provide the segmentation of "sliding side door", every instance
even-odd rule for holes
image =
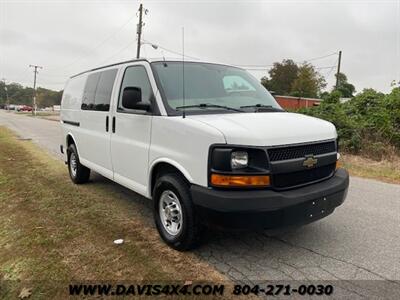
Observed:
[[[84,91],[81,110],[81,119],[78,149],[82,164],[111,179],[113,178],[113,169],[110,150],[110,141],[111,129],[110,124],[111,120],[110,103],[113,92],[113,89],[118,69],[108,69],[94,73],[88,75]]]

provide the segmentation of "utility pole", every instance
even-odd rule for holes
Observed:
[[[8,95],[8,91],[6,83],[6,79],[4,78],[2,78],[2,80],[4,83],[4,87],[6,94],[6,99],[7,111],[9,111],[9,104],[10,106]]]
[[[339,51],[338,64],[337,68],[336,81],[336,89],[340,88],[339,87],[339,77],[341,62],[342,51]]]
[[[33,102],[32,115],[35,115],[36,117],[36,79],[38,71],[38,69],[42,69],[43,67],[36,65],[29,65],[29,67],[33,67],[34,69],[34,81],[33,90],[34,88],[33,95]]]
[[[137,26],[137,54],[136,56],[138,60],[140,56],[141,38],[142,28],[143,24],[142,22],[143,6],[144,5],[140,4],[139,11],[139,22]]]

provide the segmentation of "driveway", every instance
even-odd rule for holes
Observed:
[[[353,280],[349,282],[343,282],[343,289],[352,290],[360,297],[368,295],[375,287],[366,290],[365,286],[360,287],[357,280],[379,280],[379,284],[389,283],[399,287],[400,269],[400,185],[389,184],[367,179],[352,177],[347,200],[330,216],[315,223],[302,227],[274,233],[264,232],[223,232],[215,230],[208,233],[205,243],[193,253],[236,282],[253,283],[269,280]],[[22,116],[0,110],[0,125],[5,125],[17,132],[22,138],[30,138],[59,159],[60,123],[26,116]],[[144,198],[127,190],[126,195],[134,201],[144,202]],[[150,205],[145,213],[148,217],[150,227],[152,223]],[[125,188],[110,182],[117,189]],[[377,281],[369,281],[374,286]]]

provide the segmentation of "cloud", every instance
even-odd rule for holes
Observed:
[[[387,92],[391,80],[400,78],[400,1],[205,1],[145,1],[144,6],[150,10],[144,18],[145,26],[142,34],[145,39],[180,53],[182,48],[181,28],[185,26],[185,50],[187,54],[207,60],[236,64],[270,65],[274,62],[289,58],[299,61],[343,50],[342,69],[358,90],[368,86]],[[136,50],[135,39],[138,2],[122,1],[64,1],[45,2],[6,2],[1,4],[2,16],[0,23],[1,58],[0,77],[23,77],[27,63],[39,63],[44,65],[42,83],[55,88],[62,88],[63,84],[54,84],[72,74],[101,64],[134,58]],[[166,51],[155,50],[148,46],[143,46],[142,54],[149,57],[176,56]],[[335,65],[338,57],[333,56],[311,62],[318,67]],[[331,86],[334,81],[334,72],[329,69],[321,69],[322,75],[329,75],[327,81]],[[266,75],[266,71],[251,71],[258,77]]]

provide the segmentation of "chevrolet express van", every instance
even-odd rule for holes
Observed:
[[[345,200],[349,183],[348,173],[340,167],[336,129],[330,122],[311,117],[284,111],[270,94],[257,80],[244,70],[233,66],[200,62],[154,61],[139,59],[93,69],[71,77],[65,86],[61,106],[62,140],[60,148],[65,157],[71,179],[76,185],[87,182],[92,170],[154,201],[155,224],[163,240],[174,249],[185,250],[195,247],[205,224],[221,225],[236,228],[270,228],[309,223],[327,216]]]

